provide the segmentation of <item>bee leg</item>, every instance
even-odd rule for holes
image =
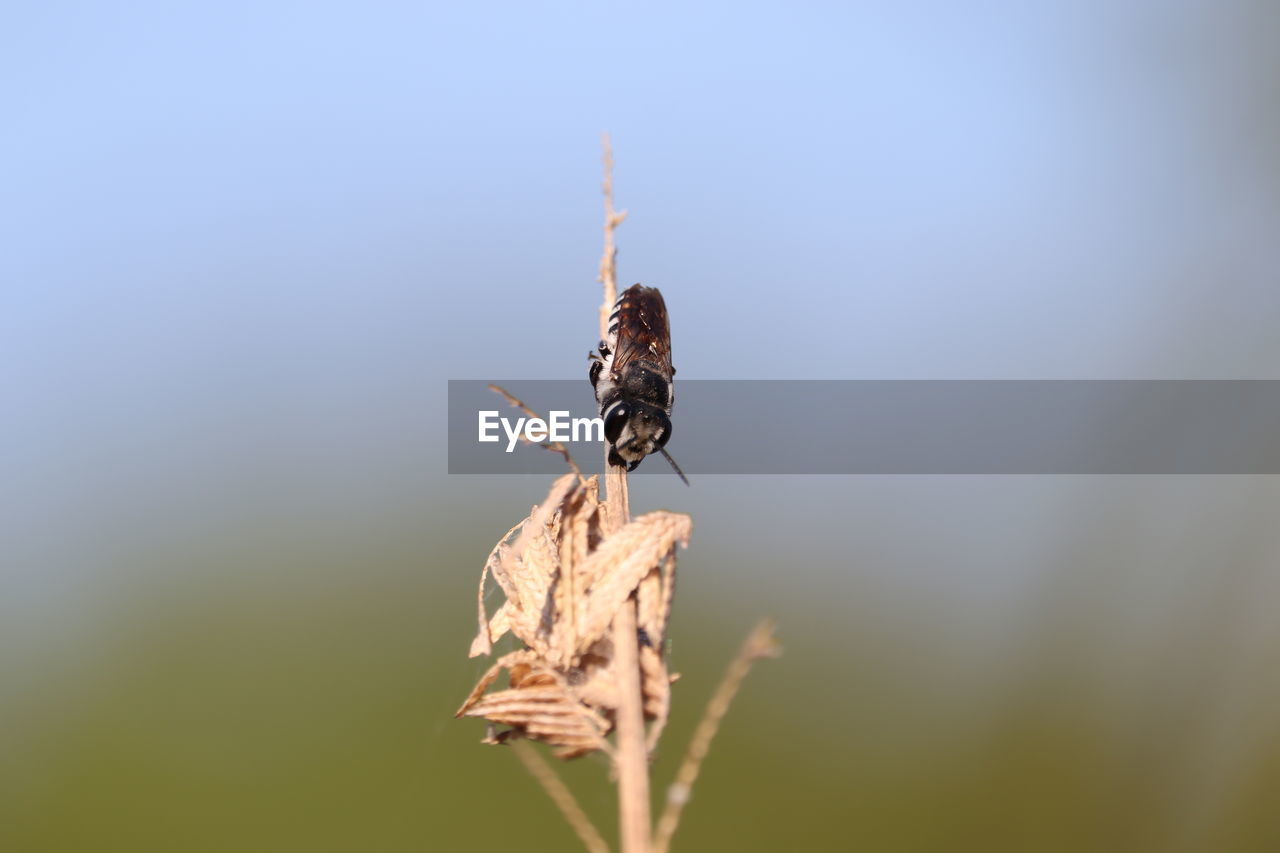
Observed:
[[[592,360],[589,369],[589,379],[594,389],[597,384],[603,368],[603,362],[597,358]]]
[[[598,348],[601,356],[606,358],[610,355],[610,350],[606,341],[602,340],[599,344]]]

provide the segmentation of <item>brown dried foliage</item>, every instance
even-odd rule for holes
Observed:
[[[669,714],[671,681],[663,651],[675,580],[676,546],[687,545],[692,523],[689,515],[657,511],[638,517],[608,536],[597,480],[570,473],[556,479],[545,500],[498,542],[483,568],[478,598],[479,631],[471,646],[471,656],[491,654],[494,643],[510,631],[525,648],[500,657],[484,675],[456,715],[482,718],[504,730],[490,733],[487,742],[501,742],[515,736],[546,742],[564,759],[599,750],[612,751],[605,737],[612,731],[620,699],[611,626],[617,611],[635,595],[638,605],[643,699],[650,750],[655,745]],[[492,573],[506,600],[490,617],[484,606],[485,580]],[[508,679],[505,689],[490,690],[505,670]]]

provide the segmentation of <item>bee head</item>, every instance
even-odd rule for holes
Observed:
[[[669,440],[671,432],[671,420],[661,408],[646,403],[622,401],[616,404],[607,411],[604,420],[605,439],[612,445],[615,454],[632,468],[646,456],[663,448]]]

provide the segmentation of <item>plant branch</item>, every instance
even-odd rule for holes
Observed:
[[[613,627],[614,665],[617,675],[620,701],[616,715],[617,749],[615,767],[619,789],[619,824],[622,853],[650,853],[651,827],[648,754],[645,729],[641,673],[639,659],[636,603],[633,597],[625,602],[615,617]],[[626,215],[614,210],[612,175],[613,160],[609,137],[603,134],[604,251],[601,258],[599,279],[603,287],[603,299],[599,314],[601,341],[607,337],[608,318],[617,299],[616,250],[613,233]],[[607,445],[605,451],[604,503],[606,510],[606,535],[616,532],[630,521],[627,473],[624,467],[609,465]]]
[[[614,207],[612,172],[613,168],[613,159],[610,138],[605,132],[602,136],[603,162],[604,227],[604,249],[599,267],[598,281],[603,285],[603,300],[599,316],[600,339],[605,340],[607,336],[608,318],[617,299],[616,261],[617,251],[614,238],[614,232],[627,215],[627,211],[616,211]]]
[[[559,441],[540,443],[533,442],[522,435],[518,438],[522,442],[528,444],[536,444],[541,447],[562,456],[569,467],[577,476],[580,482],[585,482],[585,478],[579,467],[574,461],[565,445]],[[519,409],[532,418],[545,421],[540,414],[529,407],[518,398],[500,386],[491,383],[487,386],[489,390],[499,394],[512,406]]]
[[[524,741],[515,741],[512,746],[516,754],[528,771],[550,797],[590,853],[609,853],[608,845],[582,809],[568,788],[551,767],[530,744]]]
[[[731,663],[707,706],[687,748],[684,758],[673,782],[668,789],[666,805],[658,822],[652,849],[653,853],[667,853],[671,841],[711,743],[742,682],[756,660],[767,657],[775,657],[781,652],[773,635],[774,625],[772,620],[764,620],[755,627],[745,640],[738,654]]]

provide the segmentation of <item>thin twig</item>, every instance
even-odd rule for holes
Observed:
[[[600,341],[607,338],[608,318],[617,299],[616,260],[617,251],[614,239],[614,232],[627,215],[626,211],[616,211],[614,206],[612,172],[613,168],[613,159],[610,138],[605,132],[602,136],[603,161],[604,229],[604,249],[600,263],[598,280],[603,286],[604,299],[600,311]]]
[[[553,801],[590,853],[609,853],[609,847],[599,832],[582,809],[572,793],[551,767],[528,742],[518,740],[513,743],[514,751],[529,772]]]
[[[620,699],[616,717],[617,741],[615,764],[617,770],[619,789],[619,818],[621,834],[621,847],[624,853],[650,853],[651,820],[649,790],[649,768],[639,661],[636,604],[631,598],[618,610],[613,627],[616,671],[618,675]]]
[[[567,448],[560,442],[553,442],[539,443],[533,442],[521,435],[520,440],[527,444],[535,444],[550,451],[562,455],[570,469],[576,474],[580,482],[585,482],[585,478],[579,467],[572,458]],[[504,397],[509,404],[521,410],[530,417],[535,419],[544,420],[539,414],[505,389],[495,384],[488,384],[488,389],[497,393]]]
[[[657,825],[652,853],[667,853],[671,841],[711,743],[742,682],[756,660],[766,657],[776,657],[779,653],[779,647],[773,635],[774,623],[770,620],[763,620],[749,634],[710,700],[692,737],[674,781],[669,788],[665,807]]]
[[[614,664],[617,675],[620,701],[616,714],[617,750],[615,765],[619,789],[619,821],[622,853],[650,853],[651,823],[649,792],[649,769],[643,706],[642,681],[639,659],[636,602],[632,597],[619,609],[613,624]],[[602,136],[603,151],[604,243],[599,279],[603,286],[603,301],[599,313],[601,341],[607,337],[608,318],[617,299],[616,252],[613,233],[626,215],[614,211],[612,176],[613,158],[608,134]],[[606,508],[606,536],[625,526],[630,520],[626,468],[609,464],[607,445],[605,451],[604,503]]]

